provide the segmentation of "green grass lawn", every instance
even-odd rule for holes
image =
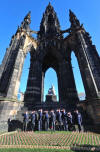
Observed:
[[[15,149],[11,148],[9,149],[0,149],[0,152],[67,152],[66,150],[57,150],[53,149],[55,150],[51,149],[53,150],[49,149],[50,150],[46,149],[17,149],[13,148]],[[68,151],[68,152],[72,152],[73,151]]]
[[[81,151],[83,150],[79,151],[65,150],[61,150],[51,149],[53,150],[49,149],[30,149],[20,148],[22,149],[18,148],[20,149],[16,148],[10,148],[8,149],[0,149],[0,152],[93,152],[91,151]],[[95,150],[94,152],[96,152]]]
[[[0,132],[0,136],[1,135],[5,133],[7,132]]]

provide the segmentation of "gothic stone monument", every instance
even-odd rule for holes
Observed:
[[[19,109],[23,106],[29,110],[36,109],[41,108],[39,107],[46,108],[52,108],[63,107],[67,109],[74,108],[81,105],[79,101],[75,84],[71,62],[71,54],[73,50],[78,62],[86,94],[86,100],[82,105],[84,109],[90,117],[95,126],[100,126],[100,58],[97,52],[95,45],[92,44],[91,38],[75,15],[70,9],[69,14],[70,27],[65,30],[61,30],[58,18],[53,8],[49,2],[49,4],[44,13],[40,24],[40,28],[38,32],[36,32],[30,29],[30,24],[31,22],[30,11],[26,16],[20,26],[12,37],[11,42],[9,46],[6,51],[4,58],[0,67],[0,124],[2,127],[2,124],[6,126],[7,119],[11,116],[14,117]],[[55,102],[52,106],[49,102],[48,104],[43,102],[44,86],[44,79],[46,70],[51,67],[56,71],[58,80],[59,102]],[[19,88],[20,83],[20,79],[25,58],[28,52],[30,52],[31,59],[30,64],[29,74],[27,84],[23,105],[17,101],[17,96]],[[32,35],[32,33],[37,33],[37,38],[35,39]],[[64,33],[68,33],[66,37],[63,37]]]

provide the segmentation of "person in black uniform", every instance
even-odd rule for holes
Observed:
[[[72,116],[71,112],[68,112],[67,115],[68,127],[69,132],[71,130],[73,125]]]
[[[75,124],[79,125],[78,126],[79,133],[81,130],[82,132],[82,119],[81,112],[80,114],[78,110],[76,110],[75,113]]]
[[[57,111],[57,115],[58,127],[59,131],[61,131],[62,127],[62,114],[59,108]]]
[[[13,125],[10,118],[8,118],[8,132],[12,131],[13,129]]]
[[[51,128],[54,132],[55,131],[55,127],[56,117],[56,113],[55,115],[54,110],[51,110],[51,114],[49,115],[51,115],[50,120],[51,118]]]
[[[64,128],[64,131],[68,131],[68,125],[67,118],[67,114],[64,108],[62,111],[62,120]]]
[[[29,115],[27,111],[26,112],[24,115],[23,124],[23,131],[27,131],[27,127],[29,120]]]
[[[42,123],[43,111],[41,108],[38,113],[38,131],[42,131]]]
[[[35,111],[32,111],[31,116],[31,128],[33,132],[35,129],[35,127],[36,115]]]
[[[48,131],[49,127],[49,116],[48,111],[45,111],[45,130]]]

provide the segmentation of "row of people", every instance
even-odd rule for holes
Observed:
[[[49,128],[55,131],[55,127],[58,126],[58,130],[63,130],[67,131],[70,130],[71,127],[75,125],[73,124],[77,124],[79,132],[80,131],[82,130],[82,117],[80,113],[76,110],[74,111],[74,115],[71,114],[71,112],[66,113],[65,109],[61,110],[59,109],[56,111],[53,110],[49,111],[44,111],[41,109],[38,111],[32,111],[32,113],[30,114],[26,111],[25,115],[24,113],[23,126],[23,130],[26,131],[28,126],[29,120],[31,120],[30,122],[31,126],[31,130],[34,131],[36,128],[38,131],[42,131],[43,129],[47,131]]]

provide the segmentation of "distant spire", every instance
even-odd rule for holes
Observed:
[[[71,24],[71,28],[75,28],[73,29],[80,27],[80,23],[76,16],[75,15],[70,9],[69,11],[69,15]]]

